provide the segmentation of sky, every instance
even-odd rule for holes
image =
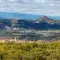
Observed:
[[[43,15],[56,16],[60,16],[60,0],[0,0],[0,12],[16,12],[21,13],[30,14]]]

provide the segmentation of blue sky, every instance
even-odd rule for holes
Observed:
[[[0,12],[16,12],[21,13],[32,14],[41,15],[45,15],[56,16],[60,16],[60,0],[0,0]]]

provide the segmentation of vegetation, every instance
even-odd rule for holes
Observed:
[[[55,41],[53,42],[32,42],[18,43],[11,42],[5,43],[0,43],[0,60],[60,60],[60,42]]]

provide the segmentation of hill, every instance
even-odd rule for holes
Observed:
[[[26,20],[18,20],[18,25],[19,23],[20,28],[30,29],[41,30],[50,30],[48,29],[54,30],[52,29],[56,30],[54,29],[60,29],[60,20],[55,20],[51,19],[46,16],[43,16],[33,21],[29,20],[28,21]]]
[[[0,29],[4,29],[8,27],[9,29],[12,28],[17,28],[15,29],[19,28],[21,29],[21,28],[25,29],[29,29],[40,30],[59,30],[60,28],[60,20],[54,20],[46,16],[41,16],[41,17],[35,20],[21,19],[0,19]]]

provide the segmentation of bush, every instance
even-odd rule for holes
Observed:
[[[6,43],[0,43],[0,60],[60,60],[60,42],[56,42],[58,41],[54,42],[44,42],[46,43],[42,42],[43,43],[39,42],[38,43],[36,42],[28,43],[30,42],[22,43],[13,43],[15,42],[8,43],[10,42]]]

